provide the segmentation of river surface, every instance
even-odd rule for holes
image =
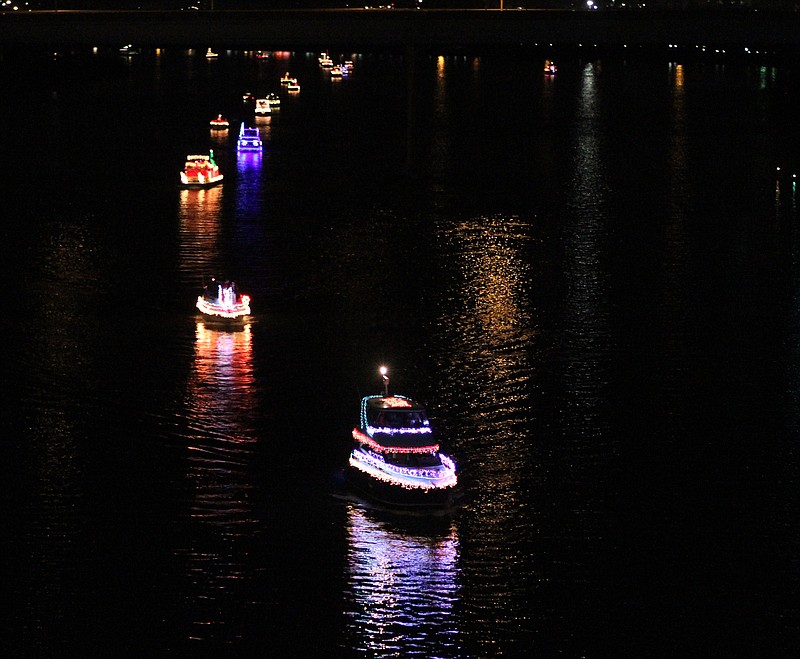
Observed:
[[[312,53],[222,51],[210,61],[198,51],[6,53],[0,59],[4,300],[2,379],[2,550],[6,611],[0,626],[4,657],[236,656],[325,657],[796,657],[800,635],[800,229],[793,172],[800,172],[800,71],[787,65],[564,56],[554,77],[542,75],[545,52],[416,58],[377,53],[331,53],[355,61],[350,77],[333,81]],[[377,508],[350,495],[340,481],[361,396],[381,391],[378,366],[389,366],[392,390],[425,401],[442,445],[457,461],[466,503],[448,516],[413,516]],[[202,324],[192,306],[206,276],[233,278],[252,298],[253,318],[241,332],[220,331]],[[185,155],[212,150],[226,178],[209,191],[178,189]],[[235,140],[241,120],[260,128],[264,154],[237,158]],[[258,120],[243,107],[243,93],[279,93],[281,108]],[[232,121],[228,133],[212,132],[207,122],[221,112]],[[278,80],[287,71],[298,77],[301,93],[289,95]]]

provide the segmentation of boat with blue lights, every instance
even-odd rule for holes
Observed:
[[[252,151],[262,152],[262,142],[259,130],[257,127],[247,127],[244,122],[242,122],[237,143],[237,150],[241,152]]]
[[[202,188],[211,187],[221,183],[224,177],[214,159],[213,150],[208,154],[191,154],[186,156],[184,168],[180,174],[181,186],[187,188]]]
[[[384,394],[366,396],[361,400],[360,425],[352,430],[353,445],[350,453],[348,468],[345,473],[347,480],[355,490],[382,504],[403,508],[448,507],[457,503],[459,496],[456,466],[452,458],[440,452],[424,406],[408,397],[397,394],[389,394],[386,368],[381,368],[384,385]]]
[[[557,66],[553,60],[547,59],[544,65],[544,75],[555,75],[557,71]]]
[[[228,280],[220,281],[212,277],[205,286],[201,295],[197,298],[196,307],[207,322],[229,325],[241,324],[251,315],[250,302],[250,295],[240,294],[235,283]]]

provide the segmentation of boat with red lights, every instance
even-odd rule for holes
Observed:
[[[557,66],[553,60],[547,59],[544,65],[544,75],[555,75],[557,71]]]
[[[224,130],[229,128],[230,124],[228,120],[224,118],[222,114],[218,114],[216,118],[210,120],[210,129]]]
[[[197,297],[196,306],[205,320],[213,323],[230,324],[241,324],[251,315],[250,302],[250,295],[240,294],[235,283],[231,281],[222,281],[212,278],[205,286],[202,294]]]
[[[208,154],[191,154],[186,156],[184,168],[180,175],[181,183],[182,187],[193,188],[200,188],[211,187],[221,183],[223,179],[223,175],[214,159],[213,150]]]
[[[452,458],[440,452],[424,406],[408,397],[389,393],[386,369],[381,368],[384,385],[384,394],[366,396],[361,400],[360,425],[352,430],[353,444],[345,476],[355,490],[380,503],[402,508],[446,507],[456,504],[459,496],[456,466]]]

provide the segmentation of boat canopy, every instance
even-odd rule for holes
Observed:
[[[437,447],[424,406],[402,396],[369,396],[362,399],[361,430],[376,443],[385,448],[395,447],[401,449],[423,449],[436,450]]]

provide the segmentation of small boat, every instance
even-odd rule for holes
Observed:
[[[300,92],[300,86],[297,80],[298,79],[292,79],[289,83],[287,87],[287,91],[291,93],[296,93]]]
[[[136,48],[131,44],[127,44],[119,49],[120,54],[129,57],[135,56],[140,54],[140,49]]]
[[[318,59],[321,67],[326,68],[330,68],[333,66],[333,62],[328,53],[321,53]]]
[[[547,59],[544,65],[544,73],[547,75],[554,75],[557,71],[557,67],[554,61]]]
[[[210,128],[220,130],[225,130],[229,128],[229,121],[222,116],[224,115],[218,114],[218,116],[210,121]]]
[[[256,54],[256,58],[258,59],[265,60],[269,58],[269,56],[268,52],[264,51],[257,51]]]
[[[353,68],[353,61],[351,60],[345,60],[344,64],[342,66],[343,70],[350,72]]]
[[[403,508],[446,507],[456,503],[459,496],[455,462],[450,457],[440,452],[424,406],[408,397],[389,393],[387,371],[384,366],[381,370],[384,384],[383,394],[365,396],[361,402],[360,425],[352,430],[353,444],[345,476],[355,490],[380,503]]]
[[[242,99],[242,108],[244,112],[249,113],[254,112],[255,106],[255,96],[248,91],[243,94]]]
[[[271,113],[271,106],[267,98],[258,98],[255,102],[255,115],[266,115]]]
[[[211,51],[213,50],[209,47],[206,52],[205,57],[208,59],[214,59],[218,58],[218,53]]]
[[[283,85],[289,85],[292,81],[296,82],[296,79],[291,76],[290,76],[289,72],[286,72],[284,76],[280,78],[280,83]]]
[[[242,122],[237,143],[237,150],[241,152],[244,151],[262,151],[262,142],[258,128],[254,127],[246,127],[245,123]]]
[[[187,155],[185,161],[184,170],[180,173],[181,185],[184,187],[195,188],[204,188],[213,186],[221,183],[223,179],[223,175],[214,159],[213,150],[207,155],[203,154],[195,155]]]
[[[235,283],[231,281],[219,281],[213,277],[205,286],[202,294],[197,297],[196,307],[207,321],[227,324],[242,323],[251,314],[250,303],[250,296],[239,293]]]
[[[343,70],[341,66],[338,65],[334,66],[330,69],[330,76],[333,78],[339,78],[343,77]]]
[[[276,108],[280,107],[281,102],[279,96],[275,93],[271,93],[267,95],[267,100],[271,108]]]

